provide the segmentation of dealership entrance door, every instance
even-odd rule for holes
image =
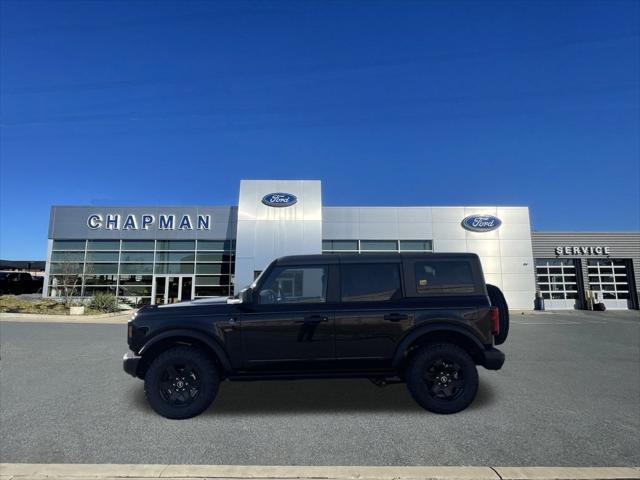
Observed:
[[[191,275],[162,275],[154,277],[152,297],[153,303],[157,305],[170,304],[193,299],[194,291],[194,277]]]

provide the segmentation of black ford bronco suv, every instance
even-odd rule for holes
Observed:
[[[168,418],[188,418],[203,412],[213,402],[221,380],[248,380],[322,378],[368,378],[380,385],[393,382],[405,382],[415,401],[427,410],[439,413],[453,413],[464,409],[474,400],[478,387],[477,364],[494,371],[502,368],[505,356],[493,346],[504,342],[508,329],[508,308],[499,288],[485,285],[480,259],[474,254],[334,254],[291,256],[275,260],[255,281],[235,298],[208,299],[163,306],[145,306],[128,322],[128,344],[131,351],[123,356],[124,371],[143,380],[147,398],[154,411]]]

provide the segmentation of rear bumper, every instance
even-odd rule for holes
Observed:
[[[123,368],[125,372],[134,377],[138,377],[137,372],[138,367],[141,357],[137,356],[133,352],[129,351],[130,352],[125,353],[123,357]]]
[[[482,364],[486,369],[491,370],[499,370],[503,365],[505,361],[505,354],[501,351],[493,347],[491,347],[484,350],[484,360]]]

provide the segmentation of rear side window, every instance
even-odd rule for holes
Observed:
[[[415,284],[416,292],[421,295],[458,294],[473,293],[477,290],[471,265],[468,261],[460,260],[426,260],[424,261],[416,261],[414,265]]]
[[[379,264],[347,264],[341,266],[341,294],[343,302],[386,301],[401,298],[402,294],[399,265],[392,263],[387,264],[381,263]]]

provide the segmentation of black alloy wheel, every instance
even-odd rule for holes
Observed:
[[[151,363],[145,375],[145,394],[150,405],[156,412],[165,417],[175,419],[183,419],[195,416],[207,409],[216,396],[220,380],[219,372],[213,360],[206,352],[194,347],[182,346],[169,349],[157,356]]]
[[[447,414],[459,412],[471,404],[475,398],[478,388],[478,375],[476,366],[474,361],[466,351],[457,345],[449,343],[436,343],[421,347],[412,354],[405,375],[407,387],[415,401],[424,408],[435,413]]]
[[[445,400],[451,400],[461,395],[464,389],[464,375],[461,368],[456,362],[450,361],[445,358],[436,358],[426,369],[424,373],[424,380],[431,395],[437,398]]]

